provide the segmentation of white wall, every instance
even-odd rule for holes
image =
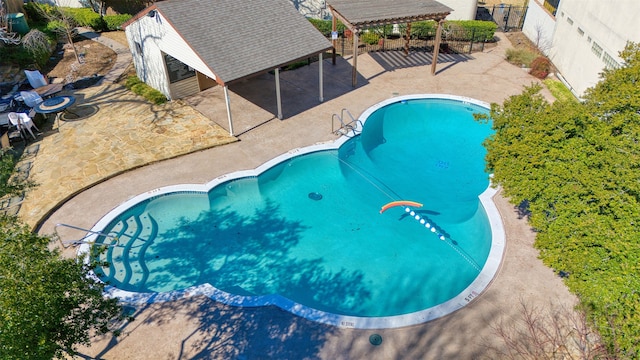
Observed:
[[[160,91],[168,98],[172,98],[171,90],[165,65],[163,52],[168,54],[213,79],[217,78],[204,63],[177,33],[173,28],[158,11],[154,17],[144,16],[127,26],[125,32],[132,54],[137,76],[148,85]]]
[[[594,86],[600,79],[599,75],[605,67],[604,59],[611,58],[621,65],[618,53],[625,48],[627,41],[640,42],[640,0],[618,0],[614,2],[597,0],[561,0],[556,16],[556,23],[552,47],[549,56],[562,75],[573,89],[575,93],[581,96],[587,88]]]
[[[450,15],[445,19],[449,20],[474,20],[476,15],[477,5],[477,0],[436,0],[440,3],[449,7],[453,10]]]
[[[527,12],[522,31],[544,54],[548,56],[553,44],[553,37],[556,21],[555,17],[544,8],[540,0],[530,0],[528,6]]]

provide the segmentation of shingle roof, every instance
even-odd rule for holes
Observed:
[[[363,28],[369,26],[374,26],[385,24],[401,23],[431,19],[442,19],[447,15],[451,13],[452,9],[436,1],[430,0],[328,0],[327,4],[337,12],[342,17],[350,22],[356,28]]]
[[[168,0],[155,3],[155,7],[176,30],[209,67],[218,78],[218,82],[225,84],[273,69],[300,59],[306,58],[331,48],[331,43],[306,19],[294,7],[288,0]]]

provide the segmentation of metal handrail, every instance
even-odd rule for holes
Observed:
[[[76,246],[82,244],[88,243],[95,244],[95,242],[85,240],[91,235],[97,235],[102,236],[116,240],[116,244],[107,244],[103,243],[98,245],[107,246],[116,246],[119,239],[117,235],[114,235],[110,233],[106,233],[99,231],[95,231],[68,224],[59,223],[54,226],[54,235],[57,237],[61,244],[65,249],[71,246]],[[86,232],[88,233],[79,239],[75,240],[62,241],[62,240],[58,232],[58,227],[65,227]]]
[[[344,108],[341,111],[340,115],[334,113],[332,116],[332,134],[348,135],[351,131],[355,135],[358,129],[358,127],[362,128],[362,122],[359,120],[354,118],[354,116],[350,113],[348,109]],[[351,121],[347,123],[344,122],[344,117],[345,111],[351,119]],[[335,127],[335,121],[336,117],[340,122],[340,126],[337,130]],[[346,132],[340,131],[346,128]]]

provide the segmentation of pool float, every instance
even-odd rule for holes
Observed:
[[[398,206],[404,206],[421,207],[424,205],[418,202],[402,200],[400,201],[394,201],[386,204],[381,208],[380,213],[381,214],[390,208]]]

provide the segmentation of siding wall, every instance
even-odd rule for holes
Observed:
[[[126,27],[125,31],[133,57],[137,75],[146,84],[160,91],[169,99],[174,99],[176,95],[182,93],[183,86],[178,86],[178,93],[172,93],[172,86],[170,86],[164,60],[163,53],[168,54],[215,80],[215,76],[202,61],[177,33],[171,25],[158,12],[154,17],[144,16]],[[195,76],[193,80],[197,83]]]
[[[544,8],[540,0],[530,0],[528,6],[527,12],[522,31],[528,38],[542,50],[545,55],[549,56],[549,54],[552,49],[553,37],[556,21],[555,17]]]
[[[614,2],[591,0],[562,0],[557,11],[555,28],[552,47],[549,56],[562,75],[573,89],[580,97],[586,89],[595,85],[600,79],[599,75],[605,67],[607,61],[614,60],[619,64],[623,64],[617,53],[624,49],[627,41],[640,42],[640,0],[619,0]]]

